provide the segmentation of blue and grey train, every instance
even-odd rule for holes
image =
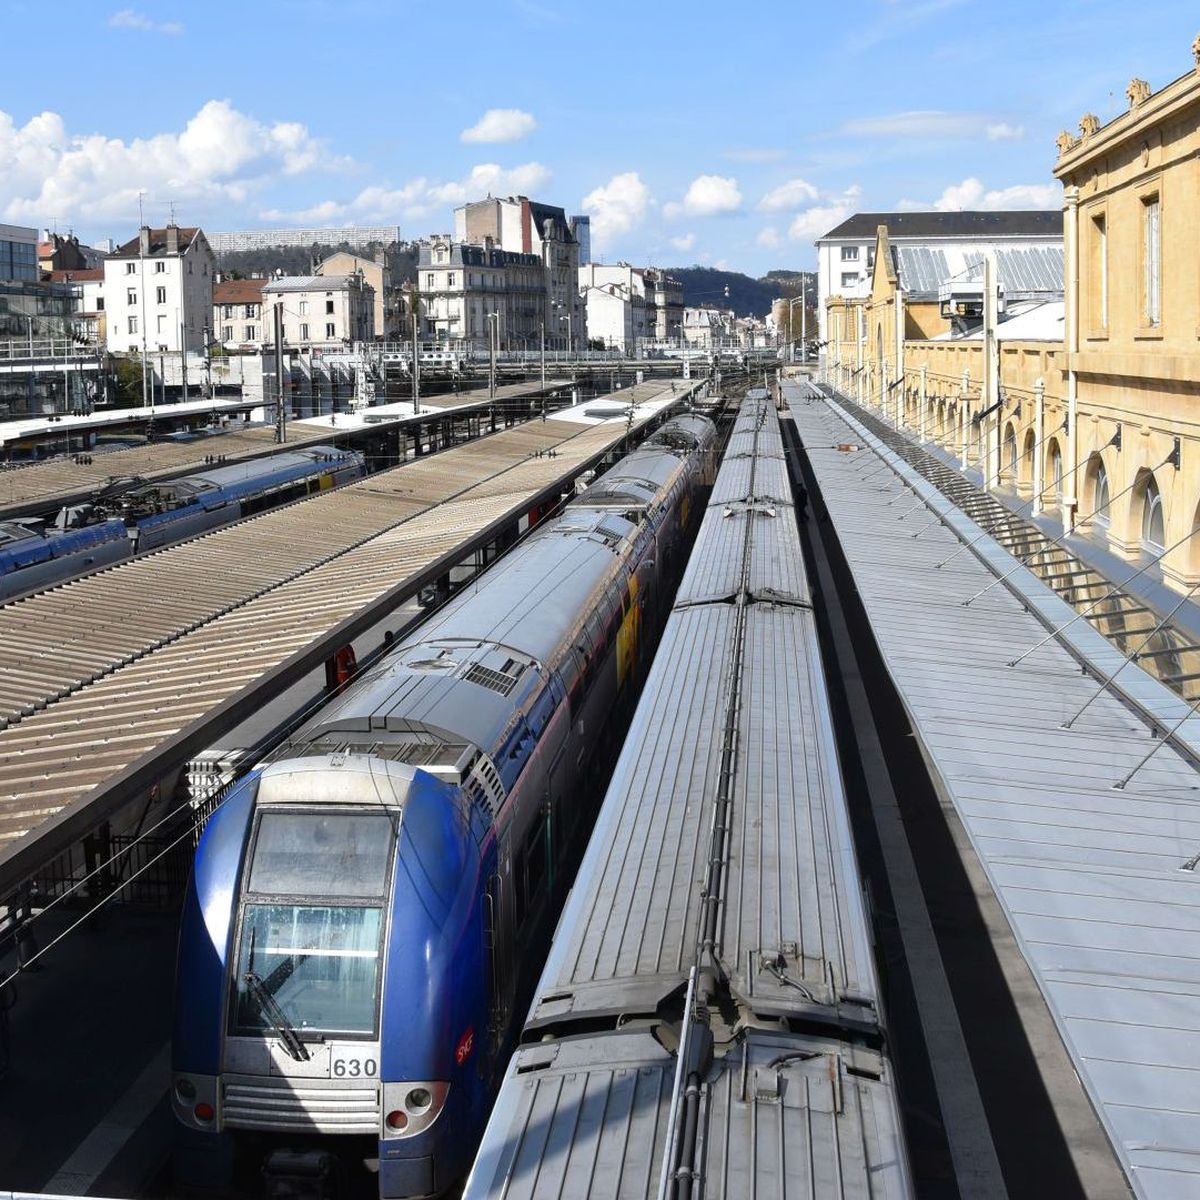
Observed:
[[[67,580],[78,575],[210,530],[277,505],[362,478],[366,464],[362,454],[322,444],[245,462],[211,467],[174,480],[110,490],[85,504],[62,510],[54,524],[18,521],[0,522],[0,602]]]
[[[687,414],[670,420],[329,702],[272,756],[235,785],[203,830],[185,907],[180,940],[171,1091],[186,1162],[221,1163],[239,1143],[286,1170],[326,1170],[331,1153],[376,1171],[383,1198],[438,1195],[466,1173],[523,1016],[521,1004],[541,963],[573,844],[581,850],[590,826],[588,803],[603,747],[617,745],[620,710],[631,712],[714,474],[715,428],[707,418]]]

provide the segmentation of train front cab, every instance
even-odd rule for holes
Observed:
[[[237,1160],[301,1178],[318,1178],[355,1161],[377,1173],[381,1197],[433,1196],[469,1167],[471,1135],[486,1122],[490,1062],[480,846],[486,839],[450,785],[410,766],[377,758],[324,756],[274,764],[245,782],[215,814],[204,834],[184,915],[178,976],[172,1103],[182,1128],[177,1174],[183,1182],[225,1186]]]

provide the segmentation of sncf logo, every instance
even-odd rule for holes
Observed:
[[[458,1065],[462,1066],[470,1056],[473,1048],[474,1032],[473,1027],[469,1027],[458,1042],[455,1053],[455,1060]]]

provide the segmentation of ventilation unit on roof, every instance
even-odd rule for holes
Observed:
[[[942,317],[947,320],[958,319],[969,321],[973,320],[982,321],[984,313],[984,288],[982,280],[970,279],[966,280],[952,280],[939,285],[939,302]],[[1003,287],[997,284],[998,313],[1003,314],[1005,310],[1005,300]]]

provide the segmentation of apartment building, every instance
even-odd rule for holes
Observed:
[[[442,342],[464,342],[477,349],[485,349],[490,343],[489,322],[495,317],[496,338],[501,349],[535,348],[540,342],[546,311],[545,265],[540,255],[499,249],[489,236],[480,244],[460,241],[445,233],[419,242],[418,287],[423,339]],[[546,327],[548,343],[553,330]]]
[[[268,280],[261,278],[253,279],[220,279],[214,285],[211,323],[212,339],[229,349],[244,347],[256,347],[264,337],[262,310],[264,288]]]
[[[586,345],[587,337],[583,304],[579,294],[579,245],[564,209],[520,197],[490,198],[466,204],[455,210],[454,241],[493,246],[502,251],[536,255],[542,263],[543,313],[548,345],[566,349],[578,349]]]
[[[178,354],[181,349],[202,354],[212,313],[215,258],[201,229],[171,225],[157,230],[143,225],[137,236],[123,244],[104,261],[104,304],[109,352],[117,353],[164,352]]]
[[[261,341],[265,344],[273,343],[275,310],[281,310],[283,318],[283,341],[289,347],[305,349],[338,347],[371,339],[374,314],[374,289],[358,274],[297,277],[280,277],[267,282],[262,289]]]

